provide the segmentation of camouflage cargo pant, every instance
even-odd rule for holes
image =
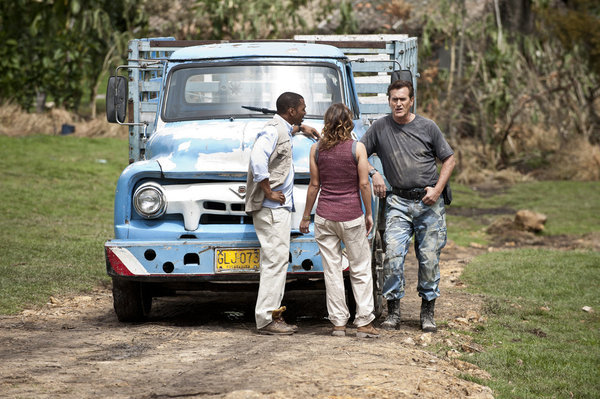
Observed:
[[[446,242],[447,233],[445,215],[445,208],[441,197],[431,207],[418,200],[410,200],[391,194],[387,199],[386,208],[386,228],[384,238],[386,245],[386,250],[384,264],[384,278],[383,295],[388,300],[396,300],[402,298],[405,293],[404,263],[413,234],[415,239],[415,252],[419,263],[417,291],[421,297],[429,301],[436,298],[440,295],[439,288],[440,275],[439,262],[440,253]]]

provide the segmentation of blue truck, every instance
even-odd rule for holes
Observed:
[[[233,292],[242,289],[257,290],[260,270],[260,246],[250,217],[244,210],[245,184],[250,152],[256,135],[272,116],[276,98],[284,91],[297,92],[304,97],[308,109],[303,123],[322,130],[324,112],[332,103],[343,102],[353,111],[357,139],[364,134],[371,121],[389,111],[385,94],[391,79],[411,79],[416,88],[417,66],[417,39],[401,35],[359,35],[355,36],[296,36],[293,40],[209,42],[176,40],[172,38],[138,39],[130,41],[127,65],[119,66],[109,80],[107,91],[107,118],[109,122],[129,126],[129,164],[118,179],[114,205],[114,238],[105,243],[106,268],[113,283],[114,310],[120,322],[141,321],[149,314],[153,298],[192,290]],[[295,181],[287,289],[324,289],[321,260],[313,232],[302,234],[299,230],[309,179],[309,150],[314,141],[299,134],[292,139]],[[372,196],[375,226],[371,235],[376,312],[381,313],[382,215],[377,197]],[[381,165],[374,155],[370,162]]]

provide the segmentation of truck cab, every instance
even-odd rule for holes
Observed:
[[[109,121],[129,126],[129,164],[118,180],[115,197],[114,228],[115,237],[105,243],[106,267],[113,281],[114,309],[120,321],[142,321],[150,311],[153,297],[192,290],[257,290],[260,270],[260,246],[250,216],[244,210],[245,185],[250,153],[256,136],[273,116],[276,98],[285,91],[297,92],[305,98],[307,112],[303,123],[322,131],[324,114],[330,105],[341,102],[349,107],[354,116],[356,139],[360,138],[368,128],[369,120],[362,112],[351,58],[337,46],[300,41],[263,41],[195,43],[165,39],[155,40],[139,39],[131,42],[128,65],[118,68],[128,70],[128,77],[117,74],[110,79],[107,94],[107,114]],[[292,142],[295,175],[287,289],[323,289],[322,277],[323,269],[312,227],[308,235],[299,232],[309,181],[309,152],[315,140],[302,135],[295,135]],[[372,194],[372,202],[376,228],[370,239],[374,243],[373,256],[381,255],[378,231],[379,199]],[[378,165],[376,156],[370,161]]]

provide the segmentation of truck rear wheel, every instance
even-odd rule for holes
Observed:
[[[152,303],[152,296],[142,283],[134,281],[130,281],[118,278],[113,278],[113,303],[115,312],[119,321],[124,322],[136,322],[143,321],[150,312]]]

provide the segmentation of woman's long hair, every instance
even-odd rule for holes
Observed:
[[[327,110],[324,117],[324,127],[322,132],[322,136],[319,142],[319,149],[326,150],[333,147],[339,143],[353,138],[352,133],[354,126],[350,110],[343,103],[337,103],[330,106]]]

